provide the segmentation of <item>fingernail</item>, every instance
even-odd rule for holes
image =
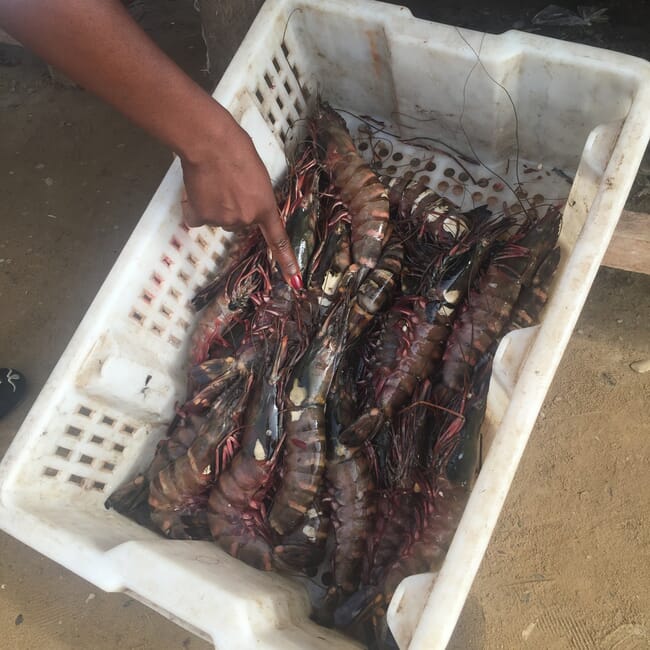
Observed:
[[[300,274],[297,274],[291,277],[291,286],[296,290],[301,290],[303,287],[303,282]]]

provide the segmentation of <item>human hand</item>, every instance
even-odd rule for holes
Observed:
[[[259,226],[274,258],[278,264],[285,280],[298,290],[303,285],[295,255],[279,213],[268,172],[260,159],[248,134],[229,116],[221,116],[222,124],[215,137],[206,139],[200,153],[191,160],[181,157],[186,193],[182,203],[183,217],[188,226],[212,225],[234,230],[255,224]]]
[[[192,226],[204,224],[220,225],[231,229],[255,223],[259,226],[287,282],[298,289],[302,283],[297,263],[276,206],[269,177],[250,139],[228,112],[172,62],[146,35],[131,18],[120,1],[56,0],[0,0],[0,22],[19,40],[82,86],[100,96],[181,156],[188,198],[184,211],[186,223]]]

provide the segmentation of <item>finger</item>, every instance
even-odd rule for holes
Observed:
[[[181,201],[181,207],[183,220],[188,227],[194,227],[200,225],[200,221],[188,200],[184,200],[186,201]]]
[[[201,221],[198,217],[189,200],[185,189],[183,189],[181,201],[181,208],[183,220],[187,226],[193,227],[201,224]]]
[[[302,279],[296,257],[291,245],[287,232],[278,213],[274,212],[271,217],[264,222],[260,223],[260,229],[270,249],[272,254],[279,266],[285,281],[298,291],[303,286]]]

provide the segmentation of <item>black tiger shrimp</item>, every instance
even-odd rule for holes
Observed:
[[[193,304],[202,311],[194,332],[186,394],[149,467],[108,498],[107,505],[174,539],[210,539],[231,555],[255,567],[302,576],[315,596],[313,617],[321,624],[339,626],[375,647],[394,647],[385,616],[394,591],[406,575],[439,570],[458,524],[475,478],[492,361],[499,341],[508,331],[537,324],[560,256],[556,243],[560,223],[559,210],[551,209],[540,218],[533,211],[517,221],[515,213],[494,214],[483,205],[465,212],[427,186],[427,178],[411,172],[389,180],[363,161],[343,118],[326,103],[319,104],[277,198],[304,280],[304,290],[287,286],[269,257],[259,232],[251,231],[237,237],[227,270],[198,293]]]

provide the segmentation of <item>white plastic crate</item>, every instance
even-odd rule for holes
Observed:
[[[372,115],[403,140],[419,136],[407,146],[379,133],[365,149],[388,173],[403,165],[428,176],[433,187],[466,208],[486,202],[496,209],[518,203],[507,185],[516,186],[518,176],[527,195],[545,202],[567,199],[561,236],[563,256],[541,327],[512,333],[501,344],[494,366],[485,427],[488,453],[449,553],[434,583],[430,575],[407,578],[395,595],[388,618],[402,647],[443,648],[449,639],[487,545],[529,435],[620,214],[650,135],[650,63],[628,56],[516,32],[492,36],[414,19],[406,9],[367,1],[268,0],[214,94],[250,133],[274,180],[281,178],[286,166],[284,150],[302,137],[303,121],[319,93],[335,107],[359,116]],[[170,169],[14,440],[0,467],[0,527],[106,591],[124,591],[221,648],[349,648],[357,644],[308,620],[309,602],[301,585],[289,579],[252,570],[207,542],[168,541],[103,507],[106,496],[146,465],[184,391],[188,338],[196,318],[187,301],[219,264],[227,241],[221,232],[206,227],[189,231],[180,225],[181,169],[177,161]],[[350,115],[350,127],[364,147],[363,122]],[[443,153],[449,146],[481,161],[479,165]]]

